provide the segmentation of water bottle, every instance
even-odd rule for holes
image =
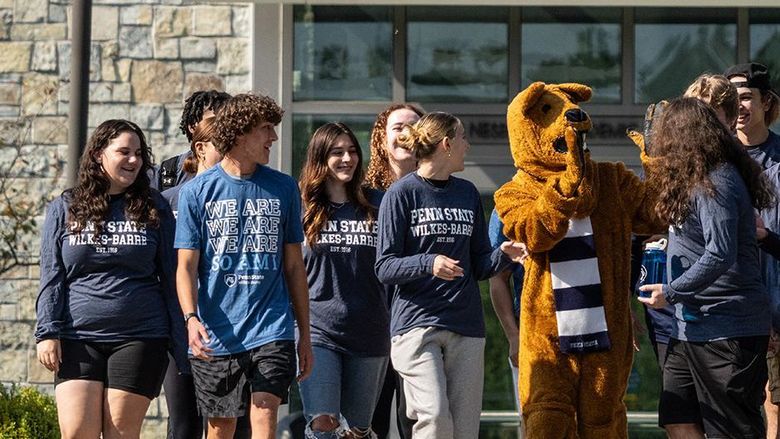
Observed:
[[[667,241],[664,237],[658,240],[646,243],[643,251],[638,286],[653,284],[665,284],[667,280],[666,269],[666,250]],[[650,297],[650,293],[646,291],[638,291],[639,297]]]

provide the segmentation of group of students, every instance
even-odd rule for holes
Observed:
[[[148,405],[164,385],[170,413],[169,438],[201,437],[205,425],[208,437],[274,437],[278,407],[286,400],[290,383],[298,379],[308,438],[387,436],[393,388],[399,389],[399,429],[405,438],[477,438],[479,428],[485,335],[478,280],[491,279],[491,297],[510,344],[510,363],[517,365],[517,306],[525,247],[504,239],[496,215],[487,222],[476,186],[451,174],[462,170],[469,144],[461,121],[450,113],[424,113],[412,105],[392,105],[378,115],[371,136],[371,158],[365,173],[360,144],[348,126],[334,121],[318,128],[311,138],[299,182],[267,166],[283,110],[265,95],[197,92],[186,101],[181,127],[191,144],[190,150],[154,169],[150,149],[140,128],[128,120],[108,120],[95,129],[82,155],[77,184],[48,205],[41,243],[41,280],[35,333],[39,362],[54,372],[61,433],[65,438],[138,437]],[[645,177],[660,191],[655,212],[669,223],[669,283],[642,286],[663,377],[659,421],[673,437],[763,437],[765,429],[760,410],[767,376],[767,345],[771,396],[766,415],[776,427],[780,382],[774,331],[780,329],[777,261],[780,223],[774,185],[780,183],[780,137],[768,130],[780,110],[765,67],[754,63],[699,78],[683,97],[669,102],[647,141],[661,171]]]
[[[169,410],[169,437],[201,437],[205,425],[208,437],[274,437],[278,406],[286,400],[289,386],[297,378],[307,423],[306,437],[375,437],[374,423],[383,438],[387,435],[392,387],[401,388],[397,401],[405,404],[405,435],[419,437],[477,437],[479,423],[485,330],[477,281],[490,278],[524,256],[523,246],[507,241],[491,248],[480,196],[473,184],[450,175],[462,170],[469,145],[462,123],[450,113],[423,113],[412,105],[392,105],[377,117],[371,140],[372,158],[365,176],[360,144],[348,126],[334,121],[318,128],[312,136],[299,182],[266,166],[283,112],[271,98],[250,94],[232,96],[214,91],[195,93],[185,104],[181,127],[192,149],[155,169],[144,133],[130,120],[108,120],[95,129],[82,155],[77,184],[52,202],[47,209],[41,248],[41,285],[37,303],[36,341],[39,361],[55,373],[58,412],[63,438],[138,437],[150,402],[165,387]]]

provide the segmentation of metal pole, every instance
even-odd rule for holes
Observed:
[[[73,0],[72,7],[71,49],[71,63],[70,84],[71,88],[69,108],[69,135],[66,171],[68,186],[73,187],[76,182],[80,158],[86,141],[88,113],[91,22],[91,0]]]

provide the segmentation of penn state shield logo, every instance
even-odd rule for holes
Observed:
[[[237,282],[237,278],[235,274],[226,274],[224,277],[224,281],[227,287],[231,287],[235,286]]]

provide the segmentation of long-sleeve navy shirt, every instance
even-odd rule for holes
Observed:
[[[49,203],[41,240],[40,289],[36,306],[37,316],[36,339],[58,338],[107,342],[149,338],[171,338],[174,348],[173,352],[181,371],[187,370],[186,345],[182,316],[175,290],[175,261],[173,252],[174,218],[168,205],[155,190],[153,198],[160,217],[160,227],[150,227],[125,218],[123,195],[112,196],[101,235],[96,234],[93,225],[89,224],[79,233],[74,232],[67,221],[69,201],[69,193],[63,195]]]
[[[479,193],[471,182],[452,176],[444,187],[439,188],[424,180],[415,173],[411,173],[393,184],[385,195],[380,207],[376,270],[377,276],[381,282],[395,285],[392,292],[391,319],[391,335],[399,335],[417,327],[439,327],[465,336],[485,337],[485,330],[478,281],[489,278],[509,266],[510,261],[499,249],[493,250],[488,239],[487,227]],[[464,276],[448,281],[432,276],[434,259],[440,254],[455,259],[464,271]]]
[[[664,293],[668,301],[674,305],[677,322],[671,337],[681,340],[700,342],[739,337],[769,334],[770,319],[768,295],[762,281],[755,232],[755,218],[748,191],[737,169],[732,164],[724,164],[709,174],[716,191],[712,197],[703,190],[696,191],[691,201],[691,211],[681,226],[670,227],[667,269],[670,283],[664,286]],[[683,315],[683,306],[686,307],[687,316]]]

